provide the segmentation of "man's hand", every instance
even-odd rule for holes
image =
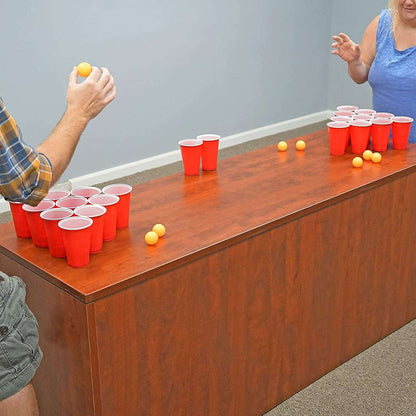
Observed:
[[[116,97],[116,89],[113,77],[107,68],[101,68],[101,72],[97,67],[93,67],[92,71],[86,80],[78,85],[77,80],[78,75],[77,67],[73,67],[72,71],[69,75],[69,79],[67,93],[67,111],[76,115],[81,119],[87,122],[98,115],[103,109],[107,105]]]

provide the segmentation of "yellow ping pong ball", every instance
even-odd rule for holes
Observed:
[[[145,238],[145,242],[149,245],[155,245],[158,241],[159,238],[157,233],[153,231],[150,231],[146,233]]]
[[[78,74],[82,77],[88,77],[92,70],[92,68],[90,64],[86,62],[82,62],[77,66]]]
[[[380,153],[376,152],[374,154],[373,152],[371,159],[373,163],[379,163],[381,161],[382,157]]]
[[[354,157],[354,159],[352,161],[353,166],[358,168],[363,166],[363,161],[361,157]]]
[[[287,147],[287,143],[285,141],[281,141],[278,143],[278,147],[279,151],[286,151],[288,146]]]
[[[163,224],[155,224],[152,229],[158,236],[159,237],[163,237],[165,234],[166,230]]]
[[[363,158],[366,160],[371,160],[372,158],[373,152],[370,150],[365,150],[363,153]]]
[[[302,140],[298,140],[296,143],[296,149],[299,150],[304,150],[306,146],[305,142]]]

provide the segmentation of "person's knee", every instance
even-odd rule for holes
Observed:
[[[30,383],[24,387],[16,393],[0,402],[0,416],[39,416],[39,410],[36,395],[32,383]]]

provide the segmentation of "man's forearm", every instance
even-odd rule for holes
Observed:
[[[86,118],[77,113],[75,109],[67,109],[59,122],[46,140],[39,145],[35,150],[46,155],[52,164],[52,185],[57,182],[70,162],[80,138],[80,137],[88,122]]]

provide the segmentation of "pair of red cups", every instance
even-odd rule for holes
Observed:
[[[218,152],[220,136],[215,134],[204,134],[196,137],[196,139],[186,139],[179,141],[184,169],[185,175],[199,175],[201,160],[202,158],[202,170],[209,171],[215,170],[217,166]]]
[[[103,241],[109,241],[115,238],[116,230],[127,227],[129,222],[129,213],[131,186],[124,184],[115,184],[104,187],[102,195],[100,189],[92,187],[82,187],[73,191],[74,195],[69,195],[68,191],[51,191],[48,196],[59,199],[55,201],[46,198],[35,207],[19,203],[10,203],[14,224],[17,236],[23,238],[31,238],[36,247],[49,247],[50,252],[53,257],[67,257],[68,264],[73,267],[83,267],[89,263],[89,254],[101,251]],[[92,195],[87,199],[79,194]]]

